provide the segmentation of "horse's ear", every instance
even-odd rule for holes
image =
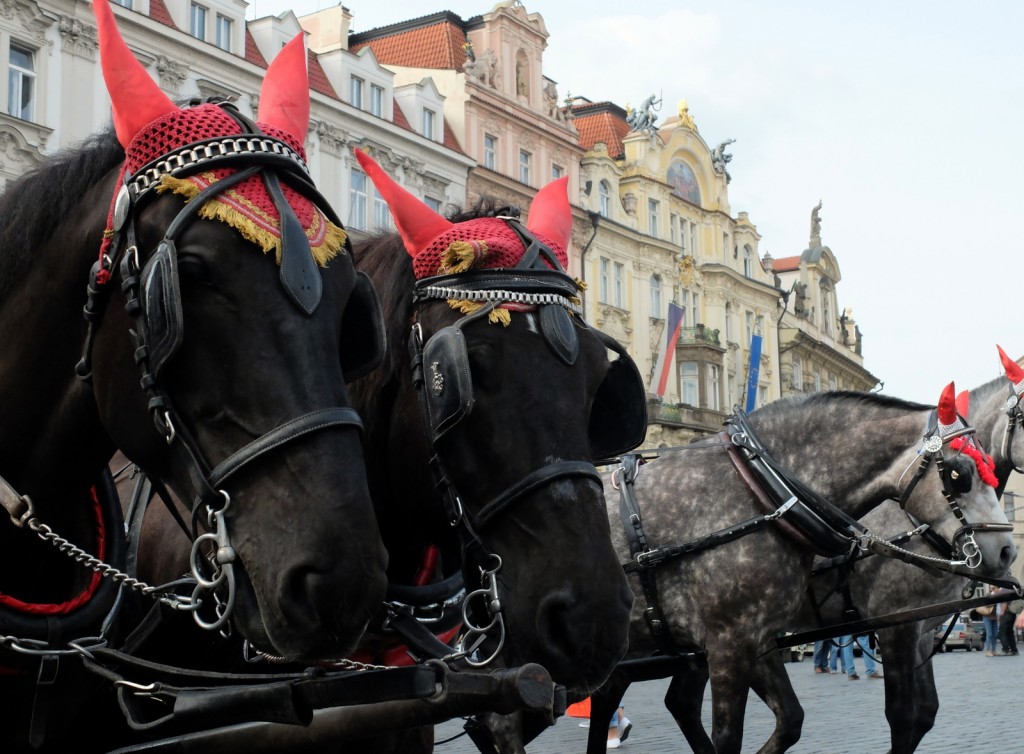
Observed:
[[[354,153],[362,168],[370,178],[387,203],[398,231],[409,254],[415,257],[432,241],[442,233],[452,228],[453,224],[399,185],[367,154],[362,149],[355,149]]]
[[[969,391],[965,390],[959,393],[956,398],[955,405],[957,413],[966,420],[969,420],[970,408],[970,398]]]
[[[1009,357],[998,344],[997,347],[1004,370],[1007,377],[1015,386],[1024,381],[1024,369]]]
[[[938,404],[937,411],[940,435],[944,435],[956,429],[955,425],[959,422],[955,400],[955,384],[952,382],[946,386],[941,395]]]
[[[572,226],[572,218],[567,189],[568,176],[564,176],[540,188],[530,207],[527,225],[528,229],[543,236],[567,249],[570,243]]]
[[[114,127],[119,141],[126,149],[137,132],[150,123],[178,108],[162,91],[130,51],[119,32],[108,0],[93,0],[93,8],[97,21],[97,30],[102,70],[107,90],[111,98]]]
[[[292,135],[300,142],[304,142],[308,131],[310,107],[307,58],[304,42],[304,32],[300,32],[280,50],[268,68],[261,89],[257,122],[278,128]]]

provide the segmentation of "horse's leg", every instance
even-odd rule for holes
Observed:
[[[798,741],[801,735],[804,712],[794,692],[789,676],[779,652],[772,652],[756,663],[751,679],[751,687],[755,692],[774,713],[776,721],[776,726],[771,736],[759,750],[757,754],[774,754],[787,751]]]
[[[745,712],[753,667],[759,664],[756,647],[743,642],[736,632],[722,632],[714,644],[709,642],[706,649],[712,697],[712,738],[717,754],[740,754],[742,743]]]
[[[917,667],[931,651],[931,633],[926,631],[922,637],[921,622],[897,626],[879,631],[878,635],[884,663],[885,701],[886,715],[891,731],[892,754],[909,754],[915,751],[922,738],[933,727],[938,708],[938,698],[934,680],[933,669],[930,660],[921,667]]]
[[[674,675],[665,696],[665,704],[695,754],[715,754],[715,748],[703,725],[702,718],[702,708],[705,688],[708,682],[709,675],[706,663],[697,668],[687,669]]]
[[[603,686],[591,695],[591,722],[588,734],[587,754],[602,754],[607,751],[607,737],[613,715],[618,708],[624,694],[630,683],[614,673]]]

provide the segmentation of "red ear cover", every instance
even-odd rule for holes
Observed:
[[[179,108],[166,96],[129,49],[120,34],[108,0],[93,0],[93,8],[97,21],[101,66],[107,90],[111,98],[114,127],[119,141],[126,149],[139,130],[163,116]]]
[[[1007,377],[1015,386],[1024,381],[1024,369],[1009,357],[998,344],[997,347],[1004,370]]]
[[[567,189],[568,176],[563,176],[540,189],[531,204],[528,217],[527,228],[537,234],[541,235],[567,249],[570,245],[572,226],[572,218]]]
[[[969,419],[969,414],[970,400],[969,391],[964,390],[957,395],[955,403],[957,413],[964,419]]]
[[[954,424],[957,420],[957,411],[955,399],[955,385],[953,381],[943,390],[938,403],[938,418],[939,424],[948,426]]]
[[[452,223],[429,207],[419,199],[398,184],[368,155],[360,149],[355,149],[354,153],[363,170],[370,178],[387,203],[396,227],[409,254],[414,258],[439,235],[453,227]]]
[[[307,61],[307,55],[304,44],[304,33],[300,32],[281,49],[268,68],[261,89],[257,122],[278,128],[294,136],[300,143],[304,142],[308,131],[310,107]]]

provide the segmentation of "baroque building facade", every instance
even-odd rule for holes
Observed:
[[[312,178],[355,234],[391,225],[386,206],[368,183],[352,182],[353,148],[366,148],[399,175],[410,191],[438,205],[464,202],[469,169],[473,164],[453,138],[451,128],[440,119],[430,135],[413,126],[404,114],[430,103],[440,107],[436,91],[396,85],[392,73],[382,68],[371,55],[356,55],[346,50],[348,11],[339,6],[333,30],[325,28],[310,42],[311,121],[305,144]],[[0,116],[0,188],[38,164],[44,157],[110,125],[109,100],[98,63],[95,20],[89,4],[72,0],[4,0],[0,5],[0,59],[6,62],[6,75],[0,78],[0,95],[6,106]],[[119,0],[114,9],[118,24],[129,47],[171,99],[178,101],[223,96],[250,117],[256,114],[259,90],[266,68],[283,44],[303,30],[293,12],[245,23],[245,3],[237,0]],[[365,99],[356,100],[349,82],[355,76],[366,83]],[[333,44],[327,41],[332,30],[337,38]]]
[[[734,405],[760,405],[795,392],[834,388],[871,389],[877,380],[864,369],[861,338],[849,310],[840,308],[836,288],[841,278],[835,255],[820,242],[819,206],[813,213],[810,246],[802,255],[775,260],[760,256],[758,230],[745,211],[733,214],[729,201],[729,138],[713,146],[701,135],[685,101],[658,126],[659,103],[651,96],[636,109],[578,98],[560,101],[557,83],[543,73],[543,54],[550,39],[542,17],[516,0],[499,2],[489,11],[465,20],[445,11],[352,35],[352,13],[342,4],[299,18],[291,11],[246,22],[244,0],[119,0],[115,13],[129,46],[172,100],[222,96],[253,116],[264,71],[282,45],[301,30],[307,34],[312,117],[306,145],[313,179],[355,235],[391,228],[388,208],[353,158],[352,149],[367,149],[397,181],[439,212],[485,196],[526,209],[537,189],[555,178],[566,177],[574,218],[569,272],[585,282],[584,306],[588,321],[612,334],[629,350],[650,386],[648,447],[674,445],[718,428]],[[97,60],[95,22],[88,4],[74,0],[5,0],[0,3],[0,60],[6,61],[6,76],[0,78],[0,188],[36,165],[47,155],[109,125],[109,106]],[[682,314],[663,389],[654,374],[670,322],[670,303]],[[751,365],[753,336],[761,337],[761,349]]]

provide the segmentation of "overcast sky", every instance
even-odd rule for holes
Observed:
[[[1024,2],[868,1],[849,3],[736,0],[651,0],[633,5],[609,0],[531,0],[525,9],[542,14],[549,34],[543,73],[558,82],[560,92],[635,106],[652,93],[664,98],[660,118],[671,116],[684,97],[709,148],[731,137],[731,214],[746,210],[761,235],[760,250],[777,258],[799,254],[808,246],[811,208],[821,199],[821,241],[835,253],[843,277],[836,290],[840,309],[850,307],[864,337],[865,367],[884,383],[883,393],[934,404],[945,384],[954,379],[958,389],[975,387],[1001,374],[995,343],[1015,358],[1024,356],[1024,330],[1015,320],[1022,256],[1015,218],[1024,206],[1024,191],[1018,173],[1024,163],[1024,43]],[[447,9],[466,19],[491,10],[491,1],[345,1],[358,32]],[[337,4],[329,0],[256,0],[248,16],[279,14],[289,7],[299,15]]]

